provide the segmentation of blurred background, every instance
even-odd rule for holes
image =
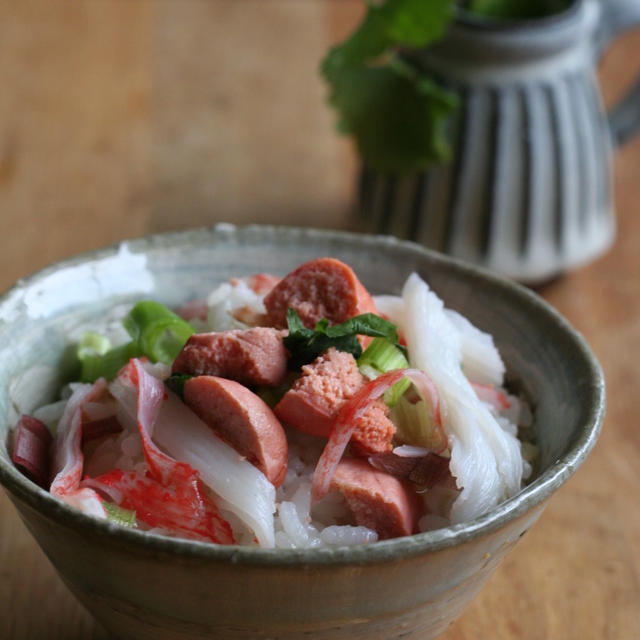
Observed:
[[[0,212],[1,223],[0,288],[54,260],[127,237],[219,222],[271,222],[345,228],[354,202],[354,162],[349,143],[334,132],[334,116],[325,105],[325,89],[316,70],[330,43],[345,36],[359,18],[364,3],[354,0],[183,0],[90,0],[63,2],[31,1],[2,4],[0,11]]]
[[[330,44],[342,39],[359,20],[365,3],[361,0],[90,0],[63,2],[28,0],[2,4],[0,11],[0,213],[2,228],[0,260],[0,289],[54,260],[128,237],[224,221],[237,223],[260,222],[349,228],[355,204],[355,180],[358,167],[350,141],[336,134],[334,113],[325,105],[326,90],[318,74],[318,65]],[[602,84],[608,103],[631,81],[636,69],[625,61],[640,58],[637,31],[619,39],[602,62]],[[625,170],[640,164],[640,141],[634,142],[617,155],[619,207],[640,196],[635,178],[626,183]]]

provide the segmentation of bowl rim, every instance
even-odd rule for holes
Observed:
[[[425,248],[415,243],[388,236],[362,234],[354,232],[272,225],[236,225],[221,223],[212,226],[150,235],[121,241],[58,261],[20,280],[0,296],[0,311],[12,298],[55,271],[112,255],[125,245],[132,250],[150,248],[160,245],[172,246],[194,239],[211,244],[230,239],[249,241],[261,238],[265,241],[283,236],[295,241],[320,239],[345,245],[390,246],[409,252],[471,278],[481,279],[503,289],[546,316],[572,344],[583,361],[590,392],[585,409],[586,419],[579,436],[563,458],[557,460],[517,494],[476,519],[427,532],[362,545],[304,549],[268,549],[253,547],[224,545],[158,535],[126,528],[85,514],[62,502],[30,481],[15,468],[9,458],[0,457],[0,481],[12,500],[19,500],[62,526],[79,529],[85,535],[100,536],[106,544],[124,545],[140,552],[166,554],[247,565],[270,565],[283,567],[315,565],[375,564],[441,550],[490,533],[541,505],[579,468],[595,445],[601,431],[606,405],[605,382],[601,366],[584,338],[561,314],[534,292],[515,282],[479,267]]]

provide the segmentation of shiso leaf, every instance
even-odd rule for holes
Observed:
[[[386,338],[400,349],[405,349],[399,345],[396,325],[372,313],[360,314],[340,324],[329,326],[328,320],[324,318],[318,322],[313,330],[304,326],[296,311],[290,307],[287,312],[288,335],[283,339],[284,345],[289,351],[289,368],[294,370],[298,369],[303,365],[312,362],[320,355],[332,347],[338,350],[348,352],[358,359],[362,353],[362,348],[358,339],[358,335],[363,335]]]
[[[184,385],[187,381],[193,377],[192,375],[177,372],[172,374],[164,380],[165,385],[172,391],[182,399],[184,399]]]

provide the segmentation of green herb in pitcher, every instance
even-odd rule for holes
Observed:
[[[449,0],[389,0],[382,2],[369,1],[367,11],[361,23],[345,41],[332,48],[322,62],[321,71],[330,88],[329,102],[339,113],[338,129],[343,133],[352,135],[365,165],[377,171],[406,173],[449,161],[451,149],[447,128],[448,119],[459,103],[456,94],[443,87],[436,78],[413,65],[402,54],[413,49],[421,49],[437,43],[445,34],[459,9],[483,16],[506,19],[539,17],[563,10],[571,4],[571,0],[471,0],[460,2]]]

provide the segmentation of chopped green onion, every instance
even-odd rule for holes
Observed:
[[[385,338],[374,338],[362,355],[358,358],[358,365],[361,366],[367,364],[372,366],[381,373],[397,369],[401,369],[408,368],[409,364],[405,356],[400,349],[389,340]]]
[[[191,325],[162,304],[154,301],[142,301],[137,303],[123,321],[124,326],[135,342],[139,345],[141,352],[149,357],[152,361],[167,364],[171,364],[189,338],[195,331]]]
[[[113,379],[124,365],[128,363],[130,359],[142,355],[137,344],[133,341],[113,348],[101,355],[91,354],[79,358],[81,362],[81,370],[80,379],[84,382],[92,382],[101,377],[109,381]]]
[[[361,365],[358,362],[358,367],[361,374],[365,376],[369,380],[373,380],[381,375],[380,371],[374,367],[366,363]]]
[[[411,383],[408,379],[404,378],[398,382],[385,392],[384,397],[385,402],[388,407],[393,408],[397,403],[402,396],[407,390]]]
[[[81,360],[89,356],[99,356],[103,355],[109,350],[111,345],[109,339],[94,331],[86,331],[81,337],[77,346],[77,357]]]
[[[374,338],[364,352],[357,361],[360,372],[369,379],[373,379],[386,372],[397,369],[405,369],[409,367],[408,361],[400,348],[385,338]],[[404,378],[395,384],[385,392],[384,398],[387,406],[391,407],[395,406],[399,399],[411,385],[410,379]]]
[[[77,349],[77,357],[81,364],[80,379],[84,382],[92,382],[101,376],[111,381],[123,366],[127,364],[131,358],[146,356],[153,362],[161,362],[165,364],[171,364],[189,338],[195,331],[192,326],[163,305],[153,301],[143,301],[136,304],[131,311],[123,320],[123,324],[132,338],[131,342],[109,349],[110,344],[107,338],[93,331],[86,332],[80,339]]]
[[[113,503],[103,501],[102,505],[105,510],[108,520],[126,527],[136,527],[136,513],[137,512],[125,509]]]
[[[436,422],[427,403],[423,400],[415,401],[406,397],[400,398],[393,410],[393,418],[397,428],[395,439],[404,444],[424,447],[431,450],[434,446],[434,441],[439,442]]]

